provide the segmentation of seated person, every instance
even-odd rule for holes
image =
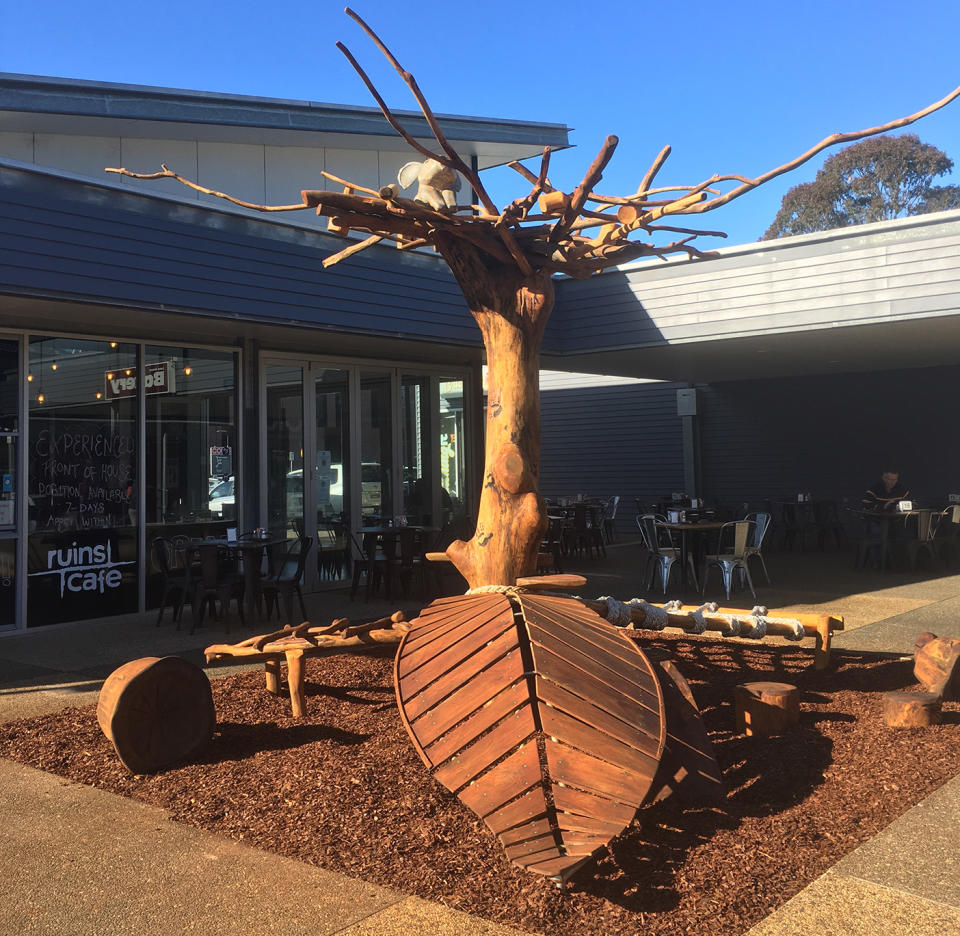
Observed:
[[[910,493],[900,481],[900,470],[887,467],[882,473],[879,480],[868,487],[861,502],[864,510],[895,510],[899,501],[909,499]]]

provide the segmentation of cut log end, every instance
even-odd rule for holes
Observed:
[[[935,693],[924,692],[894,691],[883,695],[883,715],[887,726],[896,728],[925,727],[940,724],[942,720],[941,699]]]
[[[766,736],[782,734],[799,722],[799,693],[797,687],[786,683],[770,682],[752,682],[739,685],[734,689],[737,729],[749,736]]]

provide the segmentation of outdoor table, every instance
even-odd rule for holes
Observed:
[[[681,574],[681,587],[684,591],[689,588],[688,567],[689,544],[688,536],[701,536],[714,531],[719,531],[724,525],[723,521],[678,522],[674,523],[658,521],[656,525],[660,528],[680,532],[681,538],[680,570]]]
[[[264,549],[268,547],[282,545],[289,541],[285,538],[273,536],[268,538],[247,537],[234,540],[223,538],[190,541],[189,549],[198,549],[208,546],[220,548],[225,547],[237,553],[241,557],[245,591],[245,603],[250,611],[257,611],[261,590],[260,568]]]
[[[890,555],[890,530],[893,520],[905,521],[909,517],[932,513],[932,508],[918,508],[907,511],[893,510],[873,510],[850,508],[851,512],[865,520],[875,522],[879,521],[880,533],[880,549],[881,553],[880,570],[885,572],[891,568]]]

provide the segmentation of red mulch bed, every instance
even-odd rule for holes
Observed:
[[[923,729],[889,729],[881,718],[881,694],[914,686],[912,663],[835,651],[833,671],[815,672],[810,649],[752,646],[704,637],[640,639],[653,656],[672,655],[693,687],[727,783],[727,797],[716,807],[691,806],[669,799],[641,810],[631,827],[576,874],[567,892],[512,866],[482,822],[430,778],[402,729],[393,698],[391,657],[342,656],[310,661],[307,669],[309,717],[299,722],[289,716],[289,699],[266,694],[261,673],[242,673],[212,682],[219,731],[202,760],[152,776],[131,776],[117,759],[89,707],[0,726],[0,755],[169,810],[174,819],[274,852],[400,890],[521,929],[574,936],[633,936],[637,934],[740,934],[960,770],[960,703],[945,704],[944,725]],[[760,678],[791,682],[802,689],[801,724],[784,737],[761,739],[736,734],[731,692],[737,683]]]

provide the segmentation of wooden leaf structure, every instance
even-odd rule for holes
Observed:
[[[491,593],[442,598],[424,609],[402,642],[396,658],[395,683],[401,716],[418,752],[438,782],[458,796],[497,835],[511,861],[522,868],[564,882],[597,851],[628,826],[642,803],[665,785],[658,771],[669,735],[661,685],[655,668],[634,642],[575,599],[540,595]],[[680,751],[670,759],[671,779],[717,772],[704,733],[693,763]]]

